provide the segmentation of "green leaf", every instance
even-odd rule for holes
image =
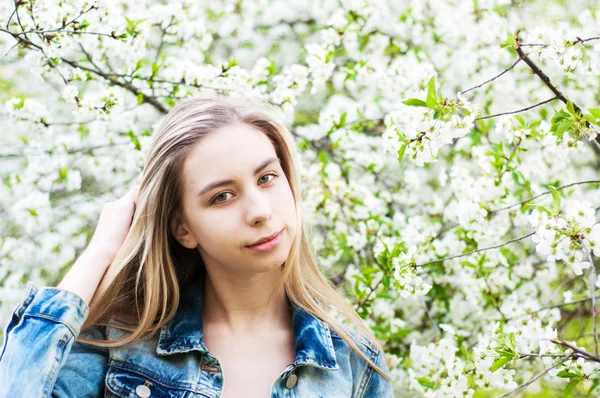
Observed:
[[[588,111],[597,118],[599,118],[600,120],[600,107],[596,107],[598,108],[589,108]]]
[[[536,206],[538,210],[544,212],[549,215],[552,215],[552,213],[549,209],[542,205],[536,205],[538,206],[532,205],[531,206]]]
[[[147,20],[145,19],[137,20],[132,20],[130,19],[126,16],[123,17],[126,19],[128,25],[126,29],[127,33],[131,36],[135,36],[137,33],[136,29],[138,25]],[[121,38],[124,35],[120,35]],[[127,37],[126,34],[125,37]]]
[[[423,376],[416,379],[420,385],[425,386],[423,387],[434,388],[436,384],[426,377]]]
[[[426,102],[426,106],[434,110],[437,106],[437,95],[435,77],[434,75],[433,77],[431,77],[428,83],[428,92]]]
[[[397,156],[398,154],[398,162],[401,163],[407,146],[406,144],[402,144],[398,151]]]
[[[504,42],[500,44],[500,48],[501,48],[510,47],[508,46],[514,47],[515,44],[515,40],[513,36],[509,36]]]
[[[516,171],[512,171],[512,175],[513,181],[514,181],[516,185],[522,186],[523,185],[519,180],[519,176]]]
[[[510,357],[501,357],[497,359],[496,359],[490,368],[490,370],[492,373],[496,371],[512,360],[512,358]]]
[[[129,130],[127,133],[127,134],[130,138],[136,150],[141,150],[141,144],[136,136],[133,131]]]
[[[82,124],[80,124],[77,130],[79,131],[80,135],[80,139],[83,140],[87,137],[89,136],[89,128]]]
[[[64,168],[60,168],[59,171],[59,180],[62,181],[66,180],[68,172],[68,167]]]
[[[573,126],[573,121],[570,119],[563,119],[558,125],[556,131],[557,135],[560,137]]]
[[[277,71],[276,65],[274,60],[271,60],[269,66],[268,65],[267,69],[269,73],[269,76],[275,74]]]
[[[322,164],[326,164],[328,159],[327,153],[324,151],[320,151],[319,155],[319,159]]]
[[[90,26],[90,24],[87,20],[83,20],[79,25],[78,28],[78,30],[83,30]]]
[[[562,110],[559,110],[559,111],[555,113],[551,120],[551,123],[554,130],[554,126],[559,123],[564,119],[566,118],[570,118],[570,115],[566,112]]]
[[[334,55],[334,51],[332,50],[328,51],[328,52],[326,56],[325,62],[327,63],[331,62],[331,59],[332,61]]]
[[[139,92],[137,96],[137,104],[140,105],[143,103],[144,97],[144,96],[142,92]]]
[[[380,269],[376,267],[368,267],[370,268],[363,269],[361,272],[366,275],[379,271]]]
[[[414,98],[410,98],[404,101],[403,102],[403,103],[409,106],[422,107],[427,107],[428,105],[423,101],[419,99]]]
[[[553,186],[549,186],[553,199],[553,201],[552,210],[556,213],[560,210],[560,206],[561,202],[560,193]]]
[[[153,62],[152,65],[151,69],[152,73],[152,76],[155,76],[158,72],[160,68],[160,66],[155,62]]]
[[[578,378],[577,379],[570,381],[565,388],[564,392],[564,396],[565,398],[569,397],[571,393],[573,390],[581,380],[582,379]]]
[[[564,378],[571,378],[578,377],[579,375],[570,371],[566,369],[564,369],[557,373],[557,377]]]
[[[568,99],[566,107],[568,111],[571,115],[576,116],[577,114],[574,108],[574,107],[573,103],[569,100]]]
[[[146,59],[142,58],[137,61],[137,62],[134,70],[136,71],[140,69],[143,65],[145,60]]]
[[[235,58],[229,62],[227,66],[227,70],[228,70],[235,66],[239,64],[239,61]]]
[[[594,116],[591,114],[585,114],[583,117],[589,122],[597,126],[600,126],[600,118],[598,118]]]
[[[339,123],[338,125],[340,128],[345,126],[346,122],[347,113],[346,111],[341,114]]]
[[[526,124],[526,123],[523,117],[519,115],[516,115],[515,117],[524,128]]]
[[[16,109],[20,109],[24,107],[24,103],[26,98],[25,97],[21,97],[19,101],[19,102],[13,104],[13,108]]]

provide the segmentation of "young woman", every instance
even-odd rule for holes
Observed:
[[[392,397],[392,388],[382,347],[368,328],[321,273],[315,261],[301,213],[301,197],[296,147],[288,127],[263,103],[246,99],[211,95],[186,99],[177,104],[159,124],[142,175],[141,184],[116,201],[105,204],[91,242],[58,286],[38,288],[30,281],[25,299],[16,307],[5,331],[4,345],[0,353],[0,397],[59,397]],[[330,311],[346,316],[360,330],[339,322]]]

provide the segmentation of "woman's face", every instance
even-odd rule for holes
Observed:
[[[296,232],[295,203],[291,189],[271,143],[266,135],[257,129],[245,124],[237,124],[223,128],[206,136],[189,152],[183,167],[184,187],[183,200],[184,220],[171,231],[180,243],[187,248],[198,248],[208,270],[238,275],[268,272],[280,267],[286,260]],[[255,251],[246,246],[280,231],[279,244],[271,250],[264,252]]]

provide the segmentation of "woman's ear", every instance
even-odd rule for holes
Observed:
[[[195,249],[198,245],[196,240],[187,227],[186,223],[181,220],[180,216],[176,216],[169,222],[169,228],[171,233],[176,240],[183,246],[189,249]]]

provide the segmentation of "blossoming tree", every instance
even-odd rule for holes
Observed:
[[[87,244],[103,203],[124,191],[139,174],[156,123],[180,98],[207,91],[263,97],[281,111],[293,129],[301,154],[305,215],[313,230],[319,262],[331,280],[385,344],[395,387],[402,397],[504,396],[523,392],[600,394],[596,291],[599,286],[595,265],[600,254],[600,225],[595,217],[600,201],[600,27],[600,14],[595,1],[421,0],[283,1],[279,0],[225,1],[16,0],[0,2],[0,86],[1,150],[0,317],[6,320],[30,280],[45,286],[57,283]]]

